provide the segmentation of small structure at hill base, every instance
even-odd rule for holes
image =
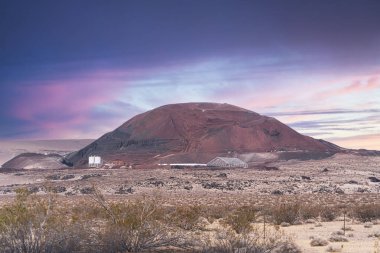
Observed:
[[[94,168],[98,168],[102,166],[103,162],[100,156],[89,156],[89,160],[88,163],[89,167]]]
[[[237,158],[225,157],[217,157],[215,158],[209,162],[207,164],[208,167],[213,167],[232,168],[248,168],[248,164],[245,162]]]

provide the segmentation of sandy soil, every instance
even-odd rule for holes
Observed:
[[[23,175],[17,175],[17,173],[13,174],[7,174],[1,173],[0,176],[0,186],[14,185],[13,186],[13,187],[17,187],[17,186],[21,187],[26,185],[38,182],[37,180],[39,179],[35,178],[34,178],[28,175],[27,176]]]
[[[348,222],[346,226],[350,228],[350,231],[346,231],[346,237],[349,242],[331,242],[326,246],[310,246],[311,239],[309,238],[316,237],[327,240],[331,237],[331,233],[338,231],[342,231],[343,221],[335,221],[333,222],[325,222],[319,223],[323,226],[316,225],[315,223],[292,226],[282,228],[286,233],[292,235],[296,244],[300,246],[303,252],[312,253],[319,253],[326,252],[327,248],[332,247],[335,249],[340,249],[340,252],[351,253],[374,253],[376,249],[379,250],[380,240],[372,235],[376,233],[380,233],[380,224],[372,225],[368,228],[365,227],[363,223],[356,223]]]

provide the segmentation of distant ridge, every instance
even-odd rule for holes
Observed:
[[[48,153],[57,153],[62,155],[66,154],[70,152],[76,151],[86,146],[94,141],[93,139],[52,139],[50,140],[0,140],[0,165],[22,153],[39,153],[43,154]]]

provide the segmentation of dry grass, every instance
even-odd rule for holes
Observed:
[[[355,206],[352,207],[352,216],[363,222],[367,222],[372,221],[378,219],[380,219],[380,204],[376,204],[375,203],[371,204],[363,204]]]

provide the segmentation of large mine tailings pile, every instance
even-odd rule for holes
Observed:
[[[177,157],[182,160],[199,159],[191,162],[202,162],[217,154],[284,151],[300,150],[314,152],[336,152],[341,149],[333,144],[306,136],[299,133],[275,119],[235,106],[227,104],[205,103],[187,103],[166,105],[141,114],[134,117],[113,131],[104,135],[86,147],[72,154],[67,158],[75,165],[84,165],[87,161],[87,157],[91,155],[99,155],[108,160],[117,159],[122,159],[128,163],[146,164],[168,159],[173,160]]]

